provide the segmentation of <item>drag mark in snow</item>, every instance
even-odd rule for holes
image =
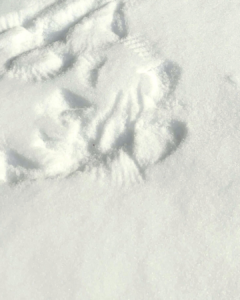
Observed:
[[[25,24],[21,19],[15,23],[22,25],[9,30],[0,35],[0,39],[2,47],[1,51],[4,51],[6,58],[5,64],[1,68],[5,68],[8,76],[29,81],[39,81],[54,77],[63,73],[73,65],[83,53],[99,51],[123,38],[127,36],[127,29],[122,6],[116,2],[112,1],[98,1],[100,0],[82,1],[78,1],[62,1],[53,4],[37,14]]]

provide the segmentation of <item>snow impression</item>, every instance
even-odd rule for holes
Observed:
[[[0,178],[1,182],[16,183],[24,179],[33,179],[71,175],[78,171],[86,172],[98,179],[110,177],[113,183],[120,185],[144,180],[147,170],[153,165],[162,161],[177,149],[186,135],[186,125],[174,117],[178,104],[174,97],[174,91],[180,77],[180,69],[172,62],[162,59],[152,45],[141,36],[132,36],[129,30],[127,20],[128,9],[137,5],[137,1],[120,2],[110,1],[91,0],[87,1],[59,1],[40,11],[30,10],[12,14],[0,19],[0,36],[1,50],[6,60],[1,61],[0,72],[3,77],[32,82],[50,81],[69,72],[77,79],[83,90],[83,94],[77,94],[72,91],[58,86],[44,99],[36,105],[35,111],[38,125],[33,128],[31,150],[34,160],[26,158],[24,153],[18,153],[17,149],[9,149],[4,143],[0,149]]]

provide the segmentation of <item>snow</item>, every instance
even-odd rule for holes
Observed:
[[[240,7],[238,1],[140,0],[117,1],[95,0],[20,0],[3,0],[0,4],[0,200],[0,299],[56,299],[60,300],[87,299],[164,299],[235,300],[239,298],[240,240],[239,208],[240,146],[240,104],[239,17]]]

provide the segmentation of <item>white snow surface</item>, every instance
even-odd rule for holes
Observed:
[[[0,269],[0,299],[7,300],[174,300],[238,300],[240,293],[240,162],[240,2],[235,0],[60,0],[1,0],[0,5]]]

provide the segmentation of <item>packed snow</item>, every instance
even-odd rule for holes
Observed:
[[[232,0],[38,0],[2,0],[0,4],[0,277],[0,300],[38,300],[42,299],[71,300],[77,299],[90,300],[124,299],[135,300],[190,300],[238,300],[240,293],[240,207],[239,203],[240,153],[240,35],[238,31],[240,24],[240,2]]]

